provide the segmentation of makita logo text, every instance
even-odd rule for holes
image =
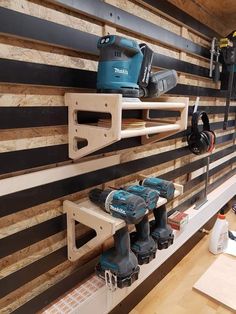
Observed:
[[[127,69],[123,69],[117,68],[115,66],[114,71],[115,73],[128,75],[128,70]]]

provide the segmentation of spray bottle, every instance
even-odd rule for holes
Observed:
[[[209,243],[209,251],[214,254],[218,254],[223,252],[227,246],[228,240],[228,222],[226,219],[224,212],[224,210],[221,210],[217,217],[217,219],[213,228],[212,231]]]

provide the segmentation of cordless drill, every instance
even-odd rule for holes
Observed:
[[[166,207],[167,206],[163,205],[158,208],[155,208],[153,211],[155,219],[152,221],[150,223],[151,234],[157,244],[159,250],[168,248],[173,243],[174,239],[173,231],[167,223],[167,214]],[[174,195],[175,188],[173,183],[169,181],[163,180],[159,178],[150,177],[140,181],[140,185],[148,187],[159,192],[160,196],[165,198],[169,200],[173,199]]]
[[[139,223],[135,225],[136,227],[136,232],[131,233],[131,248],[137,257],[140,265],[149,263],[153,259],[154,259],[156,255],[157,245],[153,239],[150,235],[150,227],[149,223],[148,212]],[[147,187],[136,185],[125,187],[123,188],[129,192],[138,196],[142,197],[146,204],[148,211],[153,211],[156,206],[157,202],[159,198],[159,194],[158,192]]]
[[[126,222],[126,226],[116,232],[114,236],[114,247],[104,252],[100,257],[99,263],[96,266],[95,270],[98,276],[106,280],[106,274],[108,273],[112,274],[111,285],[116,285],[120,288],[130,286],[134,281],[138,279],[139,269],[137,258],[130,248],[130,239],[127,224],[136,224],[140,222],[146,214],[147,210],[146,204],[142,198],[126,191],[109,189],[105,190],[97,189],[90,190],[89,196],[90,200],[115,217],[122,219]]]

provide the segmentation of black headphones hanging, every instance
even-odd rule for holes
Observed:
[[[198,155],[208,152],[210,152],[214,149],[215,145],[215,141],[216,137],[214,132],[210,129],[209,119],[206,113],[207,112],[201,111],[195,111],[192,116],[192,120],[191,133],[187,136],[187,140],[190,151],[195,154]],[[199,121],[200,117],[203,123],[203,130],[199,131],[198,125]]]

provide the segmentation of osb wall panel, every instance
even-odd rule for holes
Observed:
[[[13,195],[0,195],[0,313],[9,313],[16,311],[24,313],[24,305],[46,292],[45,302],[47,302],[47,291],[73,274],[84,264],[85,265],[102,251],[100,246],[82,260],[72,263],[67,260],[66,249],[66,221],[62,206],[63,199],[77,201],[87,196],[88,191],[94,186],[102,187],[110,185],[119,186],[136,180],[137,174],[156,175],[183,184],[186,192],[179,198],[168,205],[168,210],[180,209],[185,210],[202,193],[204,186],[204,178],[194,176],[194,171],[203,171],[207,155],[193,156],[186,147],[186,134],[182,133],[157,143],[141,146],[138,139],[131,143],[113,147],[92,157],[105,156],[120,154],[121,164],[110,172],[105,169],[99,172],[99,176],[108,179],[99,181],[95,172],[94,178],[81,176],[76,177],[82,186],[73,191],[73,181],[60,182],[21,191]],[[43,169],[53,169],[72,162],[68,157],[67,145],[68,139],[66,120],[67,111],[64,101],[64,93],[68,91],[76,92],[89,91],[95,92],[93,88],[82,89],[73,87],[39,86],[18,83],[10,84],[3,80],[0,85],[0,112],[7,117],[10,124],[0,130],[0,154],[1,168],[0,179],[9,178],[29,173],[36,173]],[[139,42],[146,42],[156,52],[175,59],[185,61],[205,68],[209,68],[209,60],[199,55],[187,53],[156,40],[147,39],[144,34],[135,34],[110,24],[106,25],[97,19],[51,4],[46,1],[32,1],[22,0],[12,1],[0,0],[0,8],[3,7],[99,36],[109,31],[135,39]],[[0,34],[0,58],[10,61],[15,60],[22,62],[80,70],[97,71],[97,56],[91,55],[63,47],[57,47],[43,43],[38,43],[22,38],[10,37]],[[229,117],[230,125],[225,132],[222,128],[224,99],[203,95],[201,99],[200,106],[209,112],[210,121],[214,127],[217,138],[216,148],[211,157],[210,189],[214,187],[234,173],[235,167],[234,140],[235,126],[235,111],[231,110]],[[173,33],[188,39],[208,49],[210,45],[209,38],[185,27],[153,9],[138,1],[125,1],[107,0],[106,2],[134,15],[156,24]],[[179,72],[179,83],[188,86],[217,89],[217,85],[208,78]],[[86,240],[91,234],[91,230],[80,224],[76,227],[78,241]],[[44,116],[44,111],[49,109],[58,114],[51,125]],[[17,127],[18,123],[17,117],[22,117],[20,110],[26,110],[25,127]],[[39,112],[37,117],[43,121],[41,126],[31,126],[34,113]],[[191,108],[197,96],[189,95]],[[57,192],[58,197],[51,196],[52,191]],[[64,122],[58,125],[56,119]],[[7,114],[4,109],[11,110]],[[83,182],[88,178],[90,182]],[[236,105],[233,101],[232,106]]]

